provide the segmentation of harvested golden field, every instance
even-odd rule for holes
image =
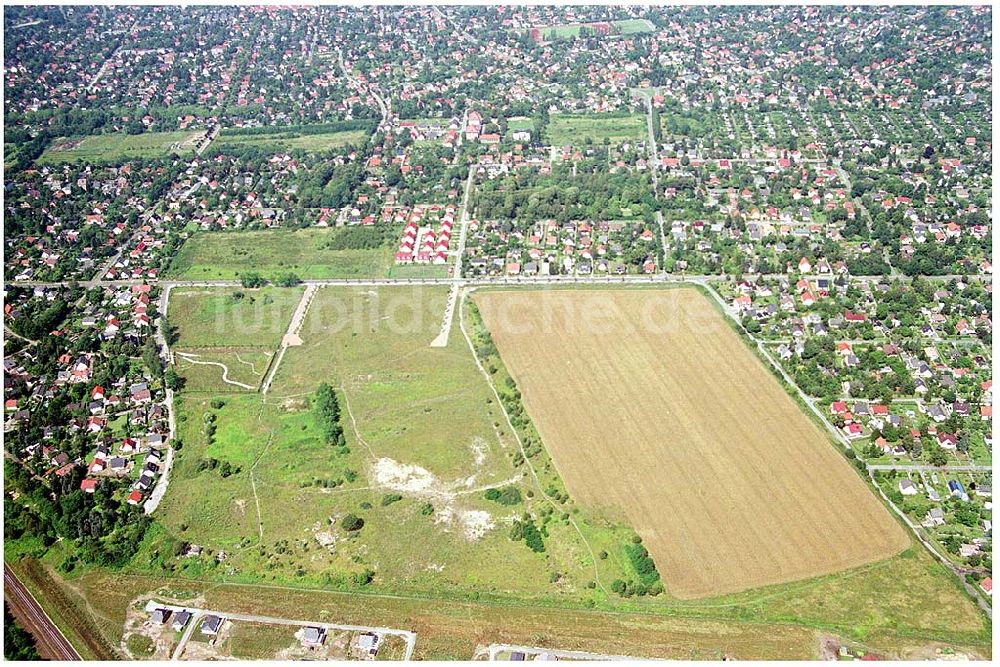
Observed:
[[[624,514],[642,537],[670,593],[683,600],[727,593],[839,571],[890,557],[909,546],[909,538],[816,425],[810,421],[702,294],[692,289],[657,290],[567,290],[476,293],[474,300],[521,392],[526,407],[571,494],[581,503]]]

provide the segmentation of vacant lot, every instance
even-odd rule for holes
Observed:
[[[545,40],[553,37],[557,39],[576,38],[580,33],[582,28],[591,24],[563,24],[551,26],[537,26]],[[612,22],[616,33],[626,35],[653,31],[655,27],[647,19],[629,19],[625,20]]]
[[[177,369],[186,381],[185,390],[195,392],[211,392],[254,391],[263,379],[272,357],[289,325],[294,310],[304,291],[304,287],[286,288],[268,286],[258,289],[228,288],[178,288],[171,291],[168,318],[178,337],[172,348]]]
[[[300,149],[310,153],[316,153],[334,149],[350,144],[359,145],[368,134],[363,130],[347,130],[304,134],[293,131],[279,131],[257,134],[233,134],[223,131],[212,146],[224,152],[229,148],[242,148],[252,146],[267,150],[284,151]]]
[[[185,381],[184,388],[189,391],[225,392],[234,391],[256,391],[263,379],[274,352],[266,348],[240,347],[236,348],[222,347],[205,347],[203,348],[174,348],[174,359],[178,371]]]
[[[177,347],[184,348],[239,346],[275,348],[279,345],[305,287],[285,288],[268,286],[259,289],[225,288],[176,288],[171,291],[167,317],[178,333]]]
[[[372,249],[333,250],[328,245],[335,232],[328,229],[308,229],[304,230],[282,230],[197,233],[185,242],[172,263],[169,273],[172,277],[191,280],[208,279],[233,279],[245,272],[256,272],[269,279],[290,271],[302,279],[385,277],[392,263],[393,248],[389,246]]]
[[[644,539],[670,591],[676,598],[691,599],[830,573],[888,558],[906,548],[910,540],[845,461],[727,326],[705,298],[694,290],[610,291],[486,292],[474,298],[524,396],[524,402],[572,495],[586,505],[620,507]]]
[[[610,114],[559,114],[550,116],[547,132],[550,144],[556,146],[571,145],[579,147],[587,143],[600,144],[606,139],[613,143],[642,140],[646,131],[646,123],[644,117],[640,115]]]
[[[39,585],[29,586],[50,611],[54,593],[71,599],[73,615],[92,628],[87,639],[118,645],[129,602],[152,591],[188,591],[183,597],[204,596],[204,606],[229,611],[340,623],[369,624],[410,629],[418,634],[415,657],[419,659],[469,659],[477,645],[501,642],[663,658],[716,659],[724,655],[745,659],[805,659],[817,657],[819,627],[833,627],[833,633],[860,641],[893,657],[914,657],[917,648],[940,641],[957,644],[987,659],[991,653],[989,625],[925,553],[918,553],[904,561],[913,564],[902,569],[881,564],[861,569],[860,576],[792,588],[706,606],[703,619],[700,608],[677,609],[668,615],[653,614],[649,608],[613,612],[515,603],[500,605],[479,601],[373,596],[280,587],[186,581],[164,572],[148,575],[88,568],[75,572],[72,581],[48,579],[55,572],[30,559],[14,564],[23,580],[26,568],[41,572]],[[855,606],[830,608],[829,600],[839,600],[850,591],[857,591]],[[910,603],[886,608],[881,590],[893,589],[890,599],[909,597]],[[926,626],[914,618],[901,619],[915,607],[926,610]],[[872,580],[865,574],[872,569],[883,570],[887,578]],[[788,622],[792,617],[802,617],[801,625]]]
[[[439,330],[449,288],[323,288],[318,291],[300,331],[302,346],[288,348],[266,397],[220,383],[219,367],[177,362],[190,383],[177,398],[178,436],[183,442],[171,476],[171,487],[156,515],[163,532],[149,544],[151,554],[177,538],[228,552],[226,563],[250,580],[294,581],[337,588],[351,587],[352,576],[370,567],[376,575],[368,587],[384,592],[417,591],[541,598],[604,599],[601,588],[587,588],[599,570],[607,583],[624,575],[618,558],[596,559],[589,555],[604,550],[616,553],[631,534],[598,524],[583,526],[590,548],[560,513],[543,519],[542,511],[550,508],[541,486],[514,459],[517,447],[463,338],[454,331],[446,349],[428,346]],[[329,445],[310,401],[320,382],[337,388],[347,448]],[[171,295],[170,319],[183,332],[186,320],[215,322],[215,311],[231,307],[221,290],[212,297],[199,290],[188,305]],[[529,510],[547,530],[544,554],[510,538],[512,522]],[[225,326],[193,329],[196,340],[216,342],[215,335],[228,336],[232,346],[249,345],[268,330]],[[506,505],[484,498],[486,488],[516,484],[522,500]],[[198,560],[181,558],[179,566],[187,576],[213,576]],[[225,358],[232,379],[257,384],[237,359]],[[338,522],[350,512],[365,521],[361,531],[346,531]],[[187,348],[205,355],[207,348]]]
[[[204,131],[172,131],[170,132],[156,132],[131,135],[122,133],[57,139],[38,159],[38,163],[55,163],[81,161],[98,162],[107,162],[123,159],[163,157],[172,153],[183,154],[193,152],[198,139],[203,135]]]

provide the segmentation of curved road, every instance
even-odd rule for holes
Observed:
[[[35,640],[38,651],[45,658],[57,660],[83,660],[79,654],[11,570],[5,562],[4,571],[4,598],[12,613],[25,630],[29,632]]]

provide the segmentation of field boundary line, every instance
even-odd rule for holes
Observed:
[[[274,439],[274,431],[270,431],[268,441],[264,448],[254,461],[250,470],[250,478],[258,519],[258,530],[261,543],[263,543],[263,524],[259,501],[259,497],[257,491],[255,479],[255,470],[258,464],[265,454],[271,445]]]
[[[546,493],[538,475],[525,450],[519,434],[513,425],[494,384],[476,354],[474,346],[465,327],[464,314],[464,304],[466,296],[475,290],[475,287],[463,289],[459,294],[457,306],[459,310],[459,325],[476,366],[485,379],[518,445],[521,455],[532,474],[538,487],[541,492],[540,496],[556,511],[560,510]],[[574,518],[570,515],[569,520],[585,545],[591,557],[593,564],[596,584],[605,594],[610,595],[601,580],[596,554]]]
[[[373,460],[377,459],[372,448],[360,434],[353,411],[350,406],[350,402],[343,384],[341,384],[338,388],[344,399],[345,408],[346,408],[352,424],[352,428],[358,441],[368,450],[370,456]]]

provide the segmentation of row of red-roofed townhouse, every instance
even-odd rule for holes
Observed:
[[[454,221],[454,206],[447,205],[436,233],[432,227],[421,226],[421,221],[428,210],[420,206],[414,207],[404,228],[399,248],[395,256],[396,264],[423,263],[446,264]],[[437,205],[430,207],[429,212],[435,213],[441,209]]]

